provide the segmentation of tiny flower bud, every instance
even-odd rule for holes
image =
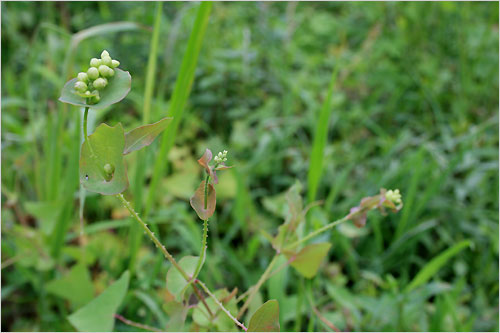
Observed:
[[[102,64],[108,66],[108,67],[112,66],[112,61],[111,57],[107,56],[101,58],[102,60]]]
[[[87,73],[83,72],[81,72],[77,74],[78,81],[81,81],[85,83],[88,82],[88,77]]]
[[[113,77],[115,73],[113,69],[110,68],[108,72],[108,77]]]
[[[388,190],[385,195],[386,199],[392,202],[397,205],[401,204],[402,202],[402,197],[400,193],[399,189],[395,189],[397,190]]]
[[[99,73],[98,69],[94,67],[90,67],[87,72],[88,77],[93,80],[97,79],[99,77]]]
[[[118,67],[120,64],[120,62],[116,60],[112,60],[111,67],[114,68]]]
[[[115,169],[114,165],[107,163],[109,164],[104,165],[103,170],[104,168],[105,177],[106,181],[110,181],[112,178],[113,174],[115,170]]]
[[[101,59],[105,57],[109,57],[110,56],[107,50],[103,50],[101,54]]]
[[[98,69],[99,69],[99,73],[104,77],[108,77],[109,76],[109,72],[110,68],[108,66],[104,65],[100,65]]]
[[[97,78],[93,83],[94,88],[98,90],[101,90],[105,88],[107,84],[107,80],[104,78]]]
[[[85,95],[90,97],[91,95],[90,91],[87,90],[85,93]]]
[[[86,84],[85,83],[81,81],[77,81],[75,84],[75,90],[80,91],[78,92],[84,93],[87,89],[88,88]]]
[[[96,68],[100,66],[102,63],[102,61],[101,60],[96,58],[92,58],[90,61],[90,66],[92,67],[96,67]]]
[[[93,104],[97,103],[99,102],[101,98],[100,99],[99,92],[96,90],[95,89],[92,93],[94,96],[91,97],[91,100]]]

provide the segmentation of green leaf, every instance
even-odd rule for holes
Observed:
[[[72,79],[65,84],[63,88],[59,99],[61,102],[83,107],[89,107],[93,109],[101,109],[120,101],[129,93],[131,86],[131,77],[129,72],[116,68],[114,68],[115,73],[114,77],[108,79],[109,83],[100,93],[101,100],[95,104],[86,104],[86,98],[81,97],[74,92],[74,85],[77,80],[77,78]]]
[[[121,277],[96,298],[85,306],[69,316],[68,319],[71,324],[79,331],[96,332],[108,332],[113,331],[114,323],[114,315],[123,300],[128,289],[129,279],[129,273],[127,270]]]
[[[91,280],[89,272],[84,264],[78,264],[73,266],[69,273],[58,279],[53,280],[47,283],[46,288],[48,292],[68,300],[74,308],[78,308],[91,301],[94,295],[94,287]]]
[[[260,307],[254,314],[251,319],[249,324],[248,331],[255,332],[280,332],[279,315],[279,306],[278,301],[274,300],[269,300]]]
[[[80,181],[85,189],[107,195],[117,194],[123,192],[128,186],[128,181],[126,167],[123,158],[124,140],[124,131],[120,123],[112,127],[102,123],[90,137],[82,143],[80,162]],[[114,167],[114,173],[109,178],[104,171],[104,167],[107,163]]]
[[[198,215],[200,219],[205,220],[209,218],[214,214],[216,205],[216,195],[215,190],[212,184],[208,184],[207,192],[207,196],[206,209],[205,206],[205,181],[202,181],[196,191],[194,195],[191,197],[190,202],[191,205]]]
[[[317,243],[315,244],[311,244],[303,248],[299,253],[295,255],[295,259],[291,262],[291,266],[295,268],[302,275],[307,278],[311,278],[315,276],[323,259],[327,254],[331,246],[331,243]],[[292,258],[294,255],[287,254],[287,258]]]
[[[425,283],[430,279],[454,256],[463,250],[463,249],[472,245],[472,240],[465,240],[459,243],[458,243],[444,251],[433,259],[423,267],[415,277],[405,289],[405,292],[409,292],[416,288]]]
[[[42,232],[47,235],[51,234],[53,230],[55,224],[60,215],[61,211],[61,206],[59,202],[26,202],[24,205],[26,210],[32,215],[37,218],[39,227]]]
[[[165,129],[172,119],[171,117],[166,117],[155,123],[139,127],[130,131],[125,134],[125,147],[123,153],[125,155],[129,153],[140,149],[151,144],[156,137]]]
[[[166,284],[167,290],[173,295],[175,296],[176,300],[181,301],[186,287],[189,284],[174,266],[171,266],[167,273]],[[198,261],[198,257],[192,256],[184,256],[179,262],[179,264],[184,271],[190,276],[194,274]]]
[[[166,331],[171,332],[180,332],[184,330],[184,325],[188,310],[188,306],[183,304],[183,303],[173,300],[167,302],[163,304],[162,308],[167,314],[169,318],[168,323],[166,327]]]

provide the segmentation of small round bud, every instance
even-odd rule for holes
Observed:
[[[85,93],[86,96],[90,97],[91,96],[91,92],[87,90]]]
[[[92,103],[94,104],[99,102],[101,98],[100,97],[99,92],[96,90],[95,90],[92,92],[93,96],[91,98]]]
[[[86,84],[85,83],[81,81],[77,81],[75,84],[75,90],[80,91],[78,92],[84,93],[87,89],[88,88]]]
[[[108,67],[112,66],[112,61],[111,57],[107,56],[100,59],[102,60],[102,64],[108,66]]]
[[[107,74],[108,74],[108,77],[113,77],[115,73],[115,71],[114,70],[110,68]]]
[[[84,83],[88,82],[88,77],[87,73],[83,72],[79,72],[81,73],[78,73],[77,77],[79,81],[86,82]]]
[[[98,69],[100,74],[104,77],[108,77],[109,76],[109,72],[110,68],[108,66],[104,65],[100,65]]]
[[[112,60],[111,67],[114,68],[118,67],[120,64],[120,62],[116,60]]]
[[[101,59],[93,58],[90,61],[90,66],[92,67],[96,67],[96,68],[100,66],[102,63]]]
[[[107,80],[104,78],[98,78],[94,81],[93,82],[93,87],[98,90],[101,90],[105,88],[107,84]]]
[[[107,163],[109,164],[105,164],[103,168],[104,172],[104,176],[106,180],[106,181],[110,181],[112,179],[115,169],[114,165]]]
[[[99,71],[98,69],[94,67],[90,67],[87,72],[88,77],[93,80],[97,79],[99,76]]]
[[[110,56],[107,50],[103,50],[101,54],[101,59],[105,58],[103,57],[108,57]]]

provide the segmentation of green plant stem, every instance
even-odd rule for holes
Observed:
[[[242,323],[238,321],[238,319],[231,315],[231,314],[223,305],[217,298],[213,293],[211,293],[204,283],[199,280],[195,280],[195,282],[201,286],[204,291],[208,294],[221,309],[221,310],[225,312],[228,317],[237,325],[242,328],[245,332],[248,330]]]
[[[88,135],[87,127],[88,115],[89,107],[86,107],[84,112],[83,127],[84,139],[86,142]]]
[[[198,275],[200,272],[205,260],[206,256],[207,245],[208,231],[208,219],[203,221],[204,222],[203,231],[202,241],[202,245],[198,262],[194,273],[192,279],[196,279]]]
[[[210,175],[207,175],[205,180],[204,197],[204,209],[206,210],[208,206],[208,183],[210,179]]]
[[[163,332],[163,331],[157,328],[147,325],[139,323],[129,320],[122,316],[118,314],[115,314],[114,317],[118,319],[124,323],[130,326],[142,329],[142,330],[154,332]]]
[[[253,287],[251,292],[248,298],[240,310],[236,318],[240,318],[242,316],[249,306],[251,302],[263,283],[266,281],[279,256],[278,252],[277,254],[275,254],[275,255],[255,286],[256,287]]]
[[[348,220],[348,215],[343,218],[335,221],[328,224],[323,227],[316,230],[308,234],[308,235],[301,239],[287,246],[285,249],[291,249],[322,233],[327,230],[332,228]]]
[[[148,228],[146,223],[140,218],[128,201],[124,197],[121,193],[115,196],[121,201],[124,206],[128,210],[131,215],[142,227],[146,233],[156,246],[163,254],[172,264],[179,272],[188,283],[192,279],[182,268],[176,261],[175,259],[161,243],[156,237],[152,231]],[[207,309],[208,313],[213,317],[213,314],[204,299],[197,287],[192,283],[193,290],[197,296]]]

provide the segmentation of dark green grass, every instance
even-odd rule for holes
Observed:
[[[198,254],[202,227],[187,201],[203,175],[195,161],[207,147],[216,152],[227,148],[233,169],[220,178],[217,213],[211,222],[207,261],[200,277],[214,289],[225,286],[243,291],[256,282],[274,253],[259,229],[273,233],[282,220],[274,208],[281,203],[280,195],[298,179],[308,194],[308,174],[320,174],[314,198],[325,202],[308,215],[308,229],[314,229],[344,215],[365,196],[377,193],[380,187],[401,189],[406,207],[398,214],[384,217],[371,213],[365,229],[339,228],[321,237],[333,243],[328,260],[313,281],[302,280],[293,269],[286,269],[266,283],[261,292],[262,299],[277,298],[280,302],[280,317],[283,330],[329,330],[312,312],[309,299],[325,318],[344,330],[381,331],[498,331],[498,3],[438,3],[251,3],[214,3],[194,77],[193,87],[168,156],[159,156],[161,139],[145,154],[126,157],[132,187],[125,193],[134,203],[149,204],[147,219],[157,227],[161,239],[176,257]],[[63,82],[87,66],[87,60],[107,48],[133,76],[132,91],[122,103],[90,115],[91,124],[122,122],[127,129],[143,123],[149,53],[156,12],[154,3],[50,3],[3,3],[2,13],[2,330],[73,330],[66,318],[74,309],[63,299],[46,291],[46,283],[63,275],[77,261],[86,260],[97,291],[101,291],[130,266],[130,222],[116,199],[87,193],[85,201],[86,246],[78,242],[79,227],[78,159],[80,122],[79,110],[57,102]],[[163,3],[155,77],[148,119],[153,122],[166,115],[198,8],[196,3]],[[135,274],[120,313],[129,319],[159,327],[167,316],[159,311],[168,265],[145,240],[135,253]],[[309,169],[320,114],[330,112],[322,169]],[[82,39],[71,53],[71,41],[78,32],[101,24],[126,20],[134,25],[100,27],[103,34]],[[153,197],[148,197],[156,157],[167,165]],[[430,267],[441,254],[470,240],[472,245],[447,258],[435,273]],[[328,110],[322,112],[334,68],[339,71]],[[434,273],[414,290],[412,282],[422,271]],[[124,331],[132,329],[118,322],[115,329]]]

